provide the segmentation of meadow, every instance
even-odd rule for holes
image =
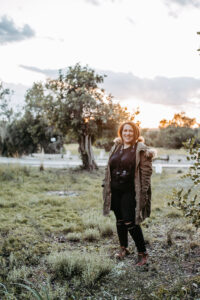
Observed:
[[[187,155],[187,151],[183,147],[179,149],[168,149],[161,147],[157,147],[156,149],[155,147],[158,156],[165,155],[165,156],[170,155]],[[65,144],[64,147],[65,151],[70,151],[72,155],[79,155],[78,152],[78,144],[74,143],[69,143],[71,144]],[[99,156],[101,149],[97,148],[98,147],[93,147],[94,153],[97,156]]]
[[[138,269],[135,264],[137,254],[134,244],[130,238],[130,245],[131,255],[124,260],[119,262],[115,260],[114,255],[118,249],[118,239],[116,233],[114,216],[102,217],[102,190],[101,185],[104,174],[103,168],[91,173],[80,169],[47,169],[40,171],[36,168],[1,165],[0,170],[0,283],[0,299],[44,299],[58,300],[71,299],[111,299],[115,300],[148,299],[200,299],[200,233],[187,219],[183,218],[181,212],[167,205],[174,188],[185,187],[190,185],[189,179],[182,179],[182,170],[174,169],[165,169],[162,174],[153,174],[152,179],[153,196],[151,217],[146,220],[142,226],[148,251],[150,256],[149,265]]]

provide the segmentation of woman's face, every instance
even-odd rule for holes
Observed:
[[[132,126],[128,125],[130,124],[125,124],[123,127],[122,134],[122,138],[124,143],[127,144],[131,144],[133,140],[134,136],[134,132]]]

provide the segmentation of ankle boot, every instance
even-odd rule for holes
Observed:
[[[129,255],[130,254],[129,250],[125,247],[121,246],[120,249],[120,251],[119,252],[115,254],[115,258],[119,260],[123,260],[124,258],[125,257]]]
[[[138,255],[138,261],[136,265],[137,266],[142,266],[146,264],[147,264],[148,257],[148,253],[146,252],[139,252]]]

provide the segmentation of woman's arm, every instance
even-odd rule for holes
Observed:
[[[152,162],[153,152],[150,150],[146,150],[148,151],[141,151],[140,156],[140,168],[141,192],[144,196],[146,194],[149,188],[151,182],[152,168]]]

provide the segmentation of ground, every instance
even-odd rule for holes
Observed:
[[[42,172],[35,168],[12,166],[0,166],[0,237],[0,281],[3,285],[0,292],[0,299],[111,299],[115,300],[124,299],[200,299],[200,232],[192,225],[188,219],[182,217],[182,212],[168,206],[168,202],[174,188],[186,187],[190,185],[189,179],[182,179],[182,170],[174,169],[167,169],[161,174],[153,174],[152,179],[153,196],[151,217],[147,219],[142,225],[149,255],[149,265],[139,269],[134,266],[137,256],[136,249],[130,237],[129,241],[131,253],[125,260],[119,262],[115,260],[114,255],[118,249],[118,241],[116,233],[114,216],[102,217],[102,191],[101,184],[104,174],[103,169],[90,173],[79,169],[47,169]],[[38,292],[41,298],[37,298],[33,294],[33,290]],[[22,282],[26,287],[18,285]],[[32,291],[28,291],[28,287],[32,287]]]

